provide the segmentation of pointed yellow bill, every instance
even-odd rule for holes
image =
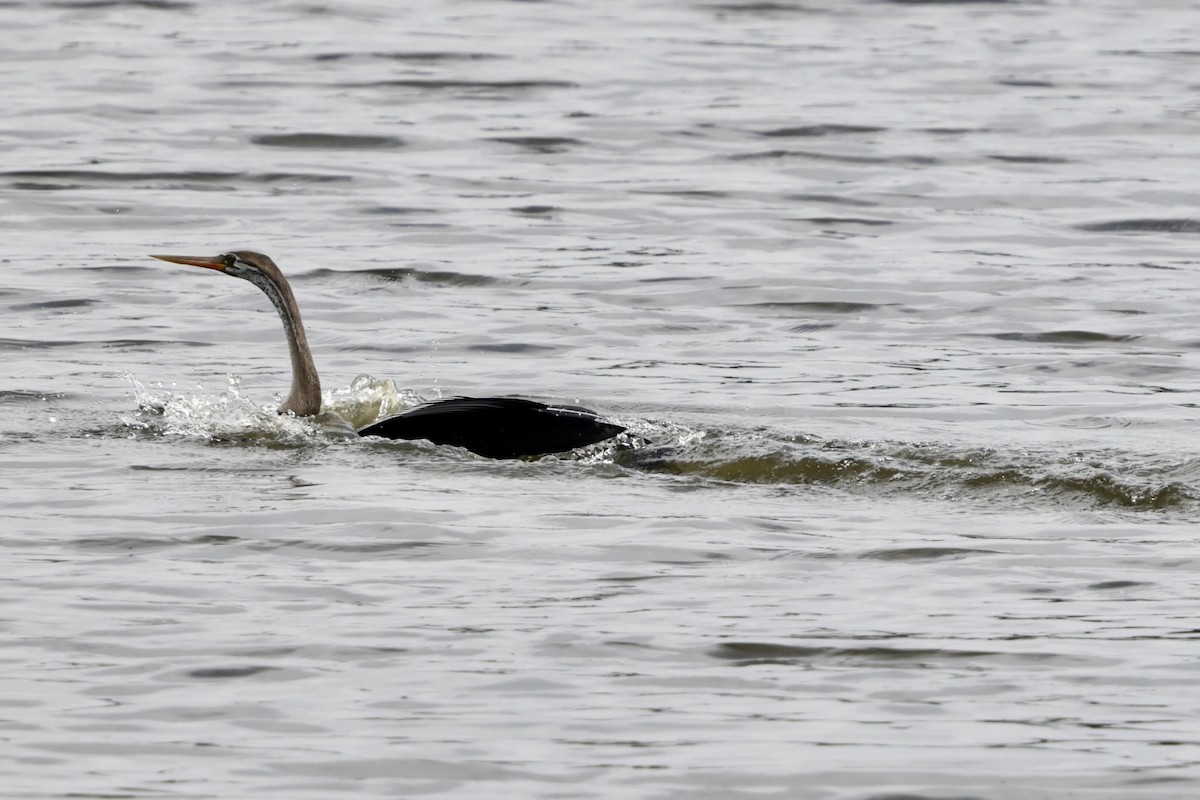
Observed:
[[[151,255],[150,257],[160,260],[173,263],[202,267],[222,271],[226,271],[226,262],[224,258],[220,257],[202,257],[167,255]]]

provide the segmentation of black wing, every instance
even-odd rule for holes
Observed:
[[[553,406],[518,398],[454,398],[423,405],[402,414],[375,423],[357,432],[362,436],[379,436],[391,439],[426,439],[436,444],[460,446],[485,457],[502,459],[562,452],[608,439],[625,430],[623,426],[604,421],[598,414],[587,409],[570,406]]]

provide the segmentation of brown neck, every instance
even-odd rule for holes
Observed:
[[[292,383],[289,395],[279,408],[280,413],[291,412],[298,416],[311,416],[319,413],[321,406],[321,390],[319,378],[308,344],[298,307],[291,289],[285,278],[280,273],[275,281],[250,277],[251,281],[257,284],[271,300],[282,320],[288,340],[292,370]]]
[[[289,395],[279,408],[281,412],[291,412],[299,416],[311,416],[319,413],[321,406],[321,388],[318,374],[308,346],[302,323],[297,312],[294,322],[294,329],[289,332],[289,346],[292,369],[292,383]],[[289,324],[286,318],[284,322],[286,328]]]

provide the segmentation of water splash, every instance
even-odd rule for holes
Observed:
[[[312,418],[301,418],[277,412],[278,398],[267,404],[258,403],[242,394],[240,376],[230,375],[228,389],[218,394],[180,392],[176,387],[151,386],[127,373],[139,411],[138,415],[121,417],[123,427],[137,435],[193,437],[215,442],[299,446],[323,439],[354,437],[356,429],[419,402],[414,393],[399,390],[393,380],[361,375],[349,386],[324,393],[322,414]]]
[[[357,430],[376,421],[396,414],[422,402],[421,398],[412,390],[400,390],[392,379],[378,379],[368,375],[358,375],[347,388],[333,390],[325,394],[322,405],[323,412],[336,414]]]
[[[310,418],[278,413],[279,396],[269,403],[259,403],[241,393],[241,376],[228,375],[229,387],[222,393],[182,392],[176,386],[148,385],[128,372],[125,376],[132,388],[139,413],[121,417],[122,428],[133,435],[191,437],[219,443],[296,447],[339,438],[357,438],[357,430],[379,419],[399,413],[424,401],[414,391],[399,389],[393,380],[360,375],[348,386],[324,392],[321,414]]]
[[[241,394],[241,376],[228,375],[229,388],[217,395],[179,392],[176,387],[149,386],[131,374],[125,374],[133,389],[138,411],[137,416],[122,416],[121,422],[134,436],[185,437],[224,443],[258,443],[281,446],[297,446],[312,440],[318,433],[318,427],[313,420],[278,414],[276,410],[277,403],[259,404]]]

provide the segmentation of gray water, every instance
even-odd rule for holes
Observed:
[[[4,581],[0,604],[0,796],[7,798],[787,798],[814,799],[1192,798],[1200,795],[1198,347],[1199,9],[1177,2],[704,2],[692,1],[351,3],[70,0],[0,6],[3,113],[0,431]],[[425,443],[356,440],[347,427],[429,399],[464,394],[511,394],[591,406],[630,428],[621,441],[535,461],[496,462]],[[266,251],[293,278],[331,412],[315,422],[273,414],[290,378],[280,324],[267,299],[247,282],[150,260],[147,253],[214,255],[233,248]]]

